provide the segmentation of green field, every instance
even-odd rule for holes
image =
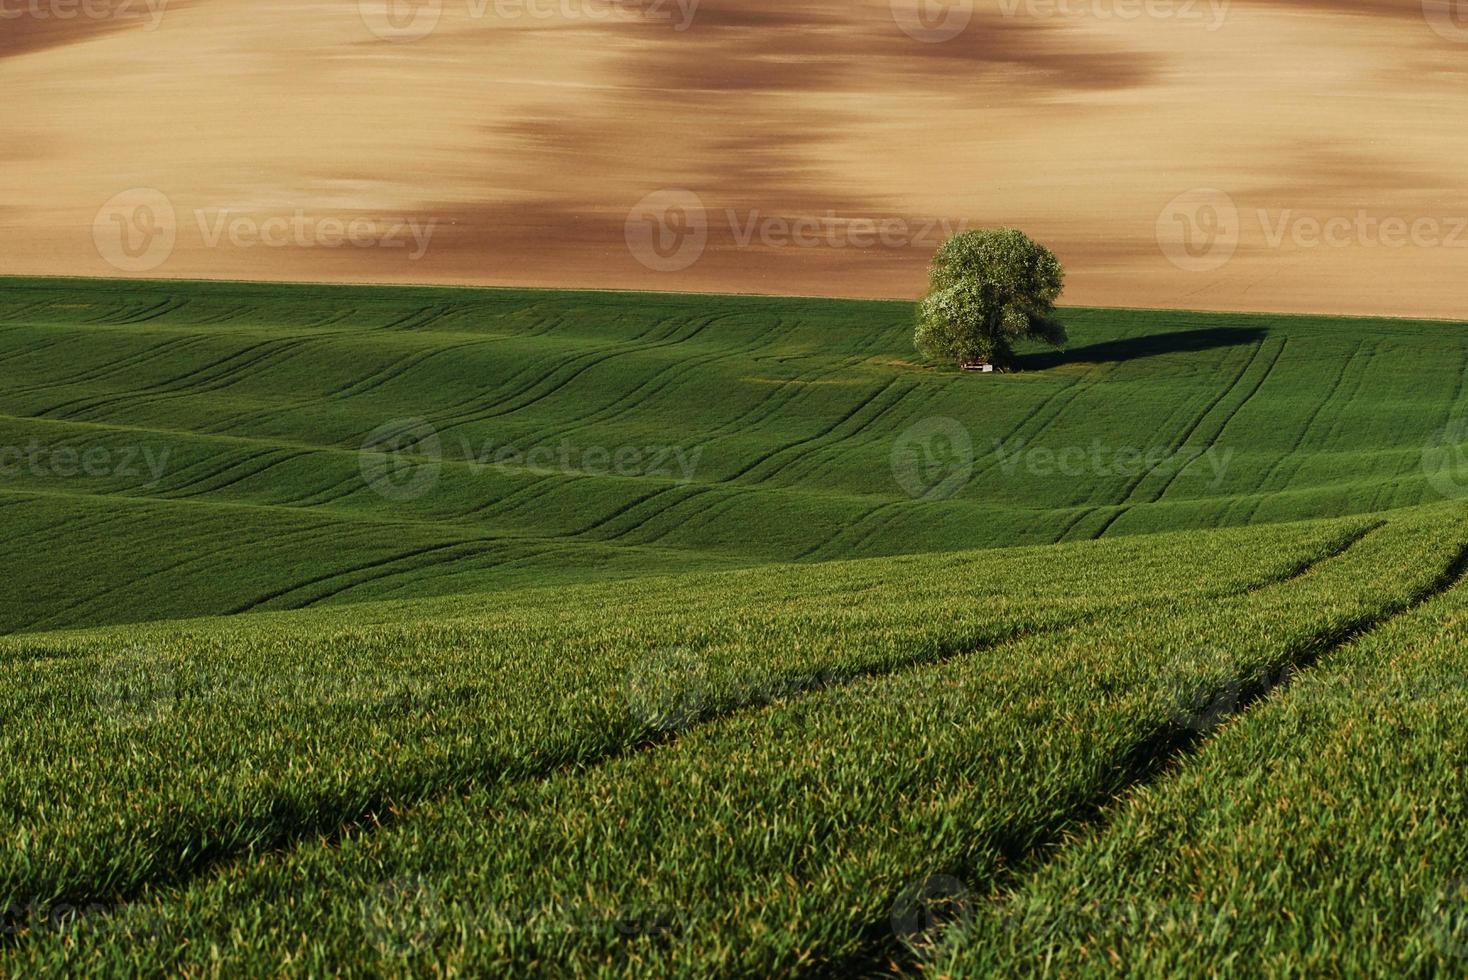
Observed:
[[[1454,747],[1466,744],[1468,461],[1460,457],[1468,332],[1451,323],[1067,309],[1068,352],[1022,352],[1020,372],[980,376],[922,364],[911,352],[911,304],[773,298],[406,288],[0,279],[0,498],[6,578],[0,590],[0,807],[0,975],[606,976],[1360,975],[1468,975],[1468,795]]]

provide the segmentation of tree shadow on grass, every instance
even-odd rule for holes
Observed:
[[[1176,353],[1190,353],[1226,347],[1258,343],[1267,335],[1263,329],[1242,327],[1232,328],[1224,327],[1171,332],[1126,338],[1059,351],[1050,350],[1015,355],[1015,368],[1022,371],[1036,371],[1054,368],[1064,364],[1093,364],[1119,362]]]

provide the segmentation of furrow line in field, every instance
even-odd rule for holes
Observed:
[[[871,428],[879,420],[892,411],[910,395],[923,386],[913,383],[903,388],[893,399],[887,399],[872,413],[858,420],[854,428],[844,433],[832,431],[826,436],[789,448],[793,450],[798,448],[802,451],[786,459],[760,477],[757,482],[767,484],[777,476],[789,472],[790,468],[804,464],[805,468],[794,475],[797,480],[808,478],[812,457],[829,450],[833,450]]]
[[[190,300],[186,298],[176,300],[170,299],[160,306],[123,321],[119,321],[119,325],[135,325],[153,321],[179,311],[190,305]]]
[[[252,363],[252,357],[263,348],[271,348],[279,344],[279,340],[272,339],[249,345],[242,349],[176,375],[159,380],[147,389],[132,392],[122,396],[112,396],[113,399],[133,395],[145,395],[162,389],[173,390],[173,386],[198,377],[205,384],[229,372],[241,358],[246,358],[246,363]],[[42,410],[39,414],[45,416],[76,406],[81,406],[90,403],[105,404],[109,399],[105,397],[99,401],[96,395],[72,399]]]
[[[259,307],[247,305],[243,306],[226,308],[215,313],[192,319],[191,323],[199,325],[219,325],[239,320],[245,316],[259,312]]]
[[[1289,648],[1262,676],[1237,677],[1219,689],[1204,693],[1201,702],[1210,706],[1210,725],[1202,728],[1176,723],[1167,725],[1135,744],[1119,765],[1118,780],[1094,797],[1078,800],[1041,827],[1023,851],[1010,856],[989,895],[997,906],[1017,895],[1029,881],[1077,839],[1103,831],[1114,813],[1138,792],[1162,780],[1199,753],[1217,731],[1268,699],[1287,697],[1295,680],[1334,652],[1383,628],[1457,586],[1468,574],[1468,544],[1464,544],[1434,580],[1402,600],[1317,633]],[[921,967],[922,959],[895,938],[888,923],[873,923],[866,931],[862,954],[832,965],[833,976],[905,975]]]
[[[0,364],[20,358],[34,355],[45,351],[59,345],[62,341],[56,338],[46,337],[22,348],[11,351],[0,356]]]
[[[1183,431],[1170,447],[1173,453],[1182,447],[1215,407],[1237,386],[1262,349],[1264,341],[1260,340],[1243,362],[1235,376],[1208,402],[1201,412]],[[1142,467],[1139,472],[1128,481],[1115,504],[1124,508],[1115,515],[1094,536],[1099,539],[1131,505],[1135,493],[1152,472]]]
[[[857,429],[834,440],[815,447],[789,463],[799,468],[793,472],[782,467],[786,484],[819,485],[821,476],[839,465],[852,448],[851,442],[870,429],[879,420],[907,401],[909,396],[921,389],[921,394],[916,402],[906,404],[906,418],[921,418],[927,406],[944,394],[943,389],[932,385],[915,384]],[[894,437],[892,431],[901,422],[897,422],[885,433],[878,433],[877,438],[889,441]]]
[[[834,421],[809,437],[793,441],[762,454],[721,482],[736,482],[778,456],[823,438],[857,416],[865,409],[892,389],[899,383],[896,378],[878,386],[864,397],[859,399],[853,407]]]
[[[712,492],[715,488],[709,485],[678,485],[665,492],[684,491],[679,498],[666,506],[650,509],[642,515],[613,533],[599,539],[603,541],[620,541],[652,520],[662,516],[692,500]]]
[[[452,548],[462,547],[465,542],[457,541],[420,547],[388,557],[334,571],[276,589],[230,610],[229,615],[238,615],[250,612],[264,605],[287,597],[292,593],[353,573],[369,570],[406,559]]]
[[[688,342],[714,323],[738,315],[732,313],[705,318],[684,336],[639,346],[622,345],[593,357],[539,393],[531,394],[528,389],[515,399],[521,399],[519,403],[506,407],[503,401],[485,412],[463,415],[445,424],[441,421],[438,425],[440,433],[471,424],[476,424],[517,413],[552,396],[593,368],[616,358],[674,346]]]
[[[140,405],[156,405],[161,402],[228,390],[245,381],[252,375],[268,368],[272,369],[303,354],[303,348],[319,343],[319,339],[303,338],[281,343],[276,349],[265,352],[250,360],[218,375],[208,381],[194,383],[185,387],[158,394],[142,391],[120,395],[80,409],[80,412],[90,413],[109,406],[135,400]],[[78,413],[74,412],[67,418],[74,418]]]
[[[21,386],[10,390],[14,394],[26,393],[97,381],[146,362],[167,353],[171,353],[207,342],[210,338],[206,335],[186,335],[182,337],[175,337],[141,351],[113,361],[109,361],[76,375],[43,383]]]
[[[774,387],[767,396],[740,416],[716,427],[705,434],[705,438],[710,440],[733,431],[740,431],[757,426],[807,392],[811,385],[850,369],[861,363],[881,341],[881,336],[873,336],[854,354],[832,363],[825,362],[823,369],[784,380]]]
[[[854,536],[867,521],[879,513],[902,507],[906,502],[885,502],[868,509],[855,519],[839,529],[832,535],[792,557],[791,561],[803,561],[836,544],[843,539]],[[855,553],[859,541],[848,545],[848,550]],[[876,528],[867,531],[867,537],[877,532]]]
[[[329,399],[347,399],[381,387],[395,378],[404,375],[431,359],[482,343],[482,341],[469,341],[419,352],[402,359],[392,361],[365,377],[341,386],[326,393],[322,396]]]
[[[230,450],[226,449],[222,453],[208,456],[201,460],[199,464],[207,466],[204,472],[190,477],[181,483],[159,489],[158,496],[167,497],[198,485],[236,468],[247,464],[262,457],[273,455],[282,451],[278,449],[266,449],[250,450],[243,456],[236,455]],[[224,455],[228,457],[225,462],[215,465],[210,464],[218,459],[218,455]]]
[[[49,621],[65,622],[63,617],[68,613],[111,595],[153,579],[197,566],[206,572],[221,561],[221,552],[217,550],[202,554],[197,554],[162,568],[126,579],[99,592],[88,594],[66,606],[53,610],[46,620],[40,620],[26,626],[27,631],[45,630]],[[301,539],[308,541],[314,537],[339,538],[339,529],[328,526],[281,532],[271,531],[269,541],[273,544]],[[241,541],[237,539],[231,543],[236,546],[243,544],[254,546],[255,540]],[[213,537],[213,530],[206,530],[206,535]]]
[[[274,855],[306,840],[333,846],[350,834],[375,834],[398,823],[422,806],[478,786],[502,786],[551,779],[558,771],[573,767],[580,772],[670,744],[722,719],[764,709],[770,690],[763,684],[758,689],[712,704],[693,718],[669,730],[645,729],[622,738],[609,736],[571,747],[563,756],[526,760],[509,767],[444,772],[434,782],[406,790],[385,785],[355,798],[351,811],[315,815],[313,820],[275,826],[251,838],[249,848],[193,849],[169,870],[108,895],[71,896],[76,905],[99,903],[118,910],[158,887],[183,886],[238,866],[240,860],[272,860]],[[997,624],[985,638],[952,638],[834,671],[804,669],[771,679],[789,687],[784,697],[802,700],[873,679],[883,679],[1005,648],[1034,637],[1077,629],[1137,604],[1136,600],[1071,612],[1052,622],[1019,621]],[[1308,572],[1313,567],[1343,554],[1369,532],[1358,529],[1332,542],[1325,551],[1261,580],[1232,584],[1216,592],[1220,595],[1245,595]],[[0,943],[11,948],[27,940],[13,935]],[[465,544],[438,545],[440,550]]]
[[[709,365],[746,354],[755,349],[771,335],[780,331],[784,325],[783,318],[775,318],[773,326],[758,333],[744,345],[681,361],[658,371],[635,389],[626,393],[607,406],[579,420],[572,427],[528,437],[533,441],[547,441],[566,438],[593,425],[616,422],[645,405],[650,397],[660,394],[682,378]]]
[[[459,562],[511,547],[511,543],[496,541],[463,542],[447,550],[432,550],[367,570],[369,574],[332,587],[302,602],[294,602],[289,608],[303,609],[312,607],[367,584],[381,582],[398,576],[412,573],[449,562]],[[417,558],[422,557],[432,553],[431,561],[413,562]],[[393,567],[407,562],[407,567]]]
[[[311,455],[308,451],[287,451],[284,455],[250,471],[234,475],[221,483],[186,494],[175,494],[172,499],[185,500],[206,493],[216,493],[246,480],[251,479],[289,462]]]
[[[1288,345],[1290,339],[1284,338],[1265,372],[1261,376],[1249,394],[1234,410],[1220,428],[1214,439],[1215,443],[1221,441],[1226,433],[1229,426],[1233,424],[1243,410],[1254,398],[1264,386],[1272,375]]]
[[[677,318],[669,317],[658,320],[652,327],[628,341],[616,341],[553,363],[548,370],[543,370],[544,358],[537,358],[500,384],[492,394],[495,400],[486,403],[482,394],[472,395],[437,410],[435,414],[436,424],[442,429],[459,420],[471,421],[476,412],[483,410],[490,411],[526,396],[561,373],[569,370],[573,372],[572,377],[584,370],[614,356],[661,348],[672,342],[659,338],[643,341],[643,337],[654,333],[662,323],[671,323],[674,330],[681,321]],[[534,379],[505,394],[501,394],[521,379],[540,370]],[[568,378],[553,385],[551,392],[563,386]]]
[[[1350,356],[1342,364],[1330,387],[1308,414],[1289,449],[1282,453],[1265,473],[1255,489],[1262,491],[1268,489],[1275,475],[1291,455],[1299,451],[1315,421],[1339,388],[1368,344],[1368,340],[1362,340]]]
[[[1248,402],[1259,390],[1275,368],[1287,342],[1282,342],[1252,390],[1228,415],[1219,427],[1215,435],[1207,440],[1210,447],[1216,444],[1221,437],[1223,432]],[[1195,459],[1180,467],[1175,467],[1167,480],[1163,483],[1151,500],[1152,503],[1161,500],[1185,470],[1198,461]],[[1200,419],[1199,423],[1176,449],[1181,450],[1198,430],[1204,419]]]

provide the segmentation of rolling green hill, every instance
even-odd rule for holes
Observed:
[[[895,303],[628,294],[4,280],[0,294],[0,495],[11,574],[0,596],[0,628],[15,631],[428,595],[645,573],[992,547],[1382,511],[1457,495],[1454,471],[1424,471],[1424,448],[1460,411],[1468,336],[1438,323],[1085,310],[1066,312],[1074,347],[1067,354],[1031,353],[1013,376],[972,376],[913,363],[910,307]],[[45,551],[45,564],[13,560]]]
[[[915,362],[906,304],[768,298],[227,284],[0,280],[0,511],[5,583],[0,589],[0,976],[703,976],[1453,974],[1468,970],[1468,801],[1451,747],[1465,740],[1468,469],[1459,455],[1468,334],[1448,323],[1096,310],[1066,310],[1072,350],[1024,353],[1022,372],[984,377]]]

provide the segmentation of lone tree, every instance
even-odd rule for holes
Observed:
[[[915,342],[918,350],[929,358],[955,360],[962,366],[988,363],[1004,369],[1013,365],[1013,342],[1028,337],[1062,348],[1067,339],[1064,328],[1053,316],[1053,304],[1063,289],[1064,269],[1053,254],[1016,229],[966,231],[951,238],[937,251],[929,274],[930,288],[919,307]]]

